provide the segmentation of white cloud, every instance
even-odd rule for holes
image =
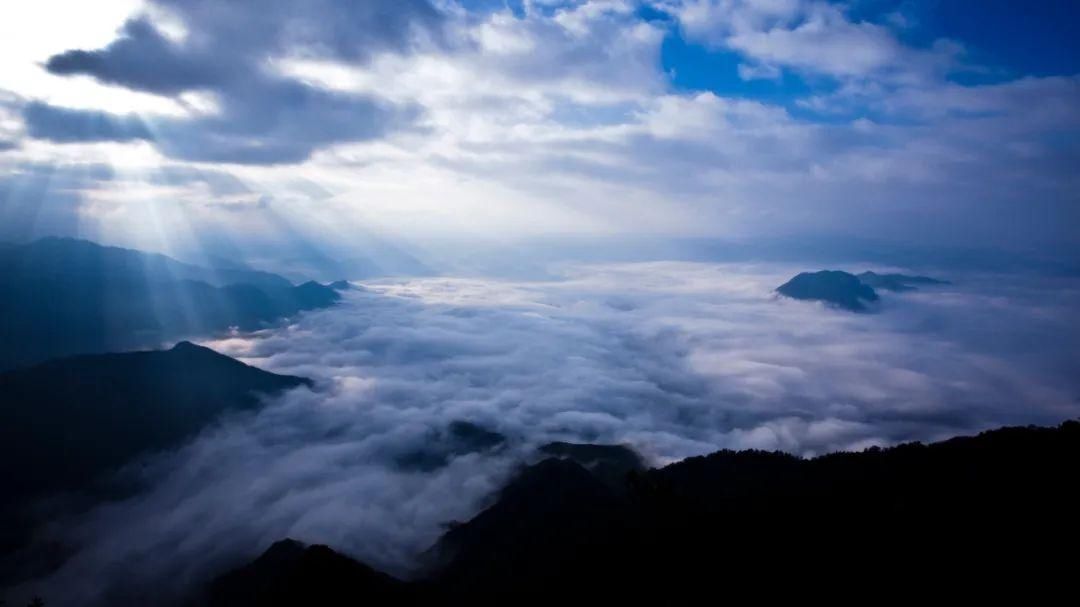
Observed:
[[[663,5],[674,14],[690,37],[716,47],[738,52],[755,64],[759,73],[770,73],[761,70],[786,68],[841,78],[883,77],[905,80],[922,78],[925,74],[951,66],[958,51],[955,46],[943,42],[928,50],[917,50],[903,45],[889,28],[875,23],[853,21],[846,16],[843,6],[818,0],[770,0],[763,2],[736,0],[688,0]]]
[[[956,285],[905,294],[888,294],[878,314],[855,314],[775,297],[771,290],[797,269],[791,267],[657,263],[563,268],[559,281],[523,282],[443,278],[369,283],[340,306],[304,315],[289,326],[209,344],[269,370],[314,377],[319,388],[294,391],[255,416],[233,419],[143,470],[150,489],[142,495],[98,508],[53,530],[85,548],[45,584],[51,604],[65,605],[65,592],[83,604],[116,580],[148,584],[158,598],[244,560],[285,535],[329,545],[399,574],[439,535],[441,522],[470,517],[533,445],[556,439],[631,444],[657,463],[726,447],[773,449],[810,453],[948,436],[1003,424],[1052,423],[1080,414],[1073,352],[1079,340],[1080,285],[1074,280],[1039,281],[1005,276],[960,276]],[[508,436],[507,450],[491,455],[462,455],[434,472],[403,470],[399,458],[422,446],[453,420],[468,420]]]
[[[772,65],[740,63],[737,69],[740,78],[744,80],[755,80],[759,79],[776,80],[782,77],[782,73],[780,69]]]

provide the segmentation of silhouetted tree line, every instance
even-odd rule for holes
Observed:
[[[291,540],[279,541],[254,562],[224,574],[182,604],[221,607],[387,604],[628,603],[676,604],[749,600],[858,600],[862,602],[994,599],[1029,604],[1069,589],[1075,574],[1080,505],[1076,484],[1080,452],[1080,423],[1070,421],[1056,428],[1008,428],[929,445],[913,444],[805,459],[782,453],[725,450],[648,471],[628,449],[560,444],[541,449],[549,458],[521,469],[490,506],[469,521],[451,527],[423,557],[423,567],[412,581],[401,581],[324,546],[307,546]],[[165,604],[157,596],[144,604]]]
[[[223,576],[209,588],[209,605],[272,605],[463,602],[473,603],[622,601],[681,604],[690,600],[716,602],[737,597],[883,601],[888,599],[1009,598],[1008,590],[1022,589],[1027,602],[1073,580],[1080,500],[1075,489],[1080,452],[1080,423],[1069,422],[1057,428],[1009,428],[930,445],[913,444],[805,459],[781,453],[721,451],[654,470],[621,468],[622,477],[610,476],[618,468],[569,456],[550,458],[523,469],[504,489],[494,504],[469,521],[451,528],[427,554],[420,581],[401,583],[326,548],[283,542],[246,567]]]

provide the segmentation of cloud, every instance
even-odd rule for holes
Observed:
[[[152,4],[155,11],[129,19],[117,40],[99,51],[71,50],[51,57],[45,65],[50,72],[67,75],[83,74],[138,90],[166,93],[205,89],[230,89],[239,81],[258,86],[263,60],[296,52],[360,61],[379,51],[407,51],[415,42],[437,40],[443,15],[426,0],[380,1],[345,3],[322,0],[305,3],[302,7],[284,0],[234,2],[225,7],[208,0],[158,0]],[[181,28],[177,34],[168,36],[169,23]]]
[[[130,119],[95,111],[57,108],[34,102],[23,112],[31,135],[55,141],[152,140],[165,155],[181,160],[249,164],[297,163],[306,159],[318,148],[331,143],[371,139],[410,124],[418,110],[406,103],[398,108],[375,96],[334,94],[272,73],[265,65],[268,59],[291,54],[362,61],[376,52],[406,52],[419,38],[431,42],[438,39],[442,14],[426,2],[305,3],[303,7],[287,2],[252,3],[172,2],[165,0],[152,5],[157,10],[130,18],[115,41],[100,50],[73,49],[50,57],[44,67],[53,74],[64,76],[86,75],[101,82],[145,93],[170,96],[190,105],[191,94],[212,100],[206,107],[190,107],[194,115],[184,118],[161,116],[146,119],[152,129],[136,129]],[[169,24],[176,24],[181,30],[169,36]]]
[[[225,114],[193,119],[176,119],[165,117],[147,120],[133,115],[119,116],[97,111],[68,109],[37,103],[27,105],[23,114],[30,136],[57,142],[81,142],[150,140],[166,157],[187,161],[265,165],[298,163],[308,159],[317,148],[332,143],[376,138],[412,121],[416,109],[395,107],[372,98],[359,98],[330,93],[295,83],[264,83],[261,89],[245,92],[241,99],[235,98]]]
[[[663,5],[674,14],[691,39],[700,40],[712,46],[736,51],[756,66],[753,70],[786,68],[840,79],[882,77],[908,80],[954,66],[960,49],[957,44],[942,40],[929,49],[916,49],[903,45],[891,29],[880,24],[850,19],[841,5],[819,0],[770,0],[763,2],[740,0],[687,0]]]
[[[0,153],[16,147],[22,137],[23,126],[19,116],[19,109],[20,101],[17,97],[7,94],[0,89]]]
[[[77,164],[106,157],[115,165],[178,164],[219,164],[259,197],[277,201],[261,215],[266,228],[255,230],[201,211],[230,208],[236,201],[192,184],[164,189],[144,183],[140,189],[158,204],[191,207],[192,231],[217,231],[268,256],[281,247],[268,234],[310,234],[345,258],[356,230],[401,234],[418,241],[524,237],[546,233],[615,233],[771,239],[818,233],[953,246],[1019,250],[1054,246],[1077,253],[1069,227],[1080,220],[1075,172],[1080,96],[1075,76],[1022,77],[978,85],[951,79],[955,70],[979,69],[949,40],[915,45],[884,22],[860,20],[853,8],[808,0],[657,2],[650,6],[665,18],[644,18],[641,4],[627,1],[532,3],[520,9],[410,3],[380,13],[378,2],[340,8],[336,3],[257,3],[157,2],[131,19],[110,44],[54,54],[46,64],[61,83],[87,81],[166,103],[176,112],[142,111],[136,120],[125,105],[74,108],[69,98],[14,102],[18,110],[0,129],[0,140],[15,142],[0,161]],[[85,219],[86,210],[108,197],[111,233],[134,239],[145,219],[138,209],[121,209],[124,193],[71,192],[73,225]],[[688,63],[732,58],[739,63],[713,90],[691,90],[664,70],[701,69]],[[668,43],[676,41],[694,51],[681,59]],[[318,185],[305,191],[293,186],[302,180]]]
[[[722,448],[780,449],[804,454],[945,437],[1005,424],[1052,423],[1080,414],[1080,387],[1073,368],[1080,286],[1075,281],[975,275],[953,276],[953,286],[888,296],[879,314],[855,315],[773,295],[771,289],[801,268],[679,263],[562,267],[560,279],[540,283],[440,278],[368,283],[336,308],[306,314],[287,327],[210,342],[213,347],[267,369],[317,378],[318,388],[296,390],[253,416],[232,419],[178,451],[129,470],[149,485],[144,493],[56,524],[54,535],[83,549],[40,588],[53,604],[64,605],[68,595],[81,605],[122,581],[160,598],[246,559],[285,535],[331,545],[379,567],[405,574],[447,521],[471,517],[533,446],[552,440],[629,443],[657,464]],[[403,465],[453,432],[454,422],[467,422],[507,437],[504,448],[491,450],[448,448],[435,465]]]
[[[83,141],[113,141],[122,142],[136,140],[152,140],[153,136],[150,130],[138,115],[117,116],[102,112],[59,108],[38,102],[34,102],[25,106],[23,115],[28,125],[30,136],[58,142]]]
[[[219,57],[217,61],[210,61],[211,57],[186,57],[181,46],[166,38],[148,18],[136,18],[126,22],[119,39],[103,49],[95,51],[71,50],[50,57],[44,67],[55,75],[89,75],[102,82],[155,93],[176,94],[187,91],[221,86],[238,74],[230,73],[240,69],[229,54]]]

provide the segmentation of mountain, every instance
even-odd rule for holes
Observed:
[[[576,462],[548,460],[523,470],[494,505],[439,540],[453,543],[456,556],[434,575],[446,592],[506,597],[522,591],[554,597],[575,593],[635,596],[683,592],[756,591],[780,580],[791,589],[836,577],[885,588],[950,575],[955,562],[985,573],[1005,567],[1015,579],[1067,571],[1068,565],[1055,557],[1055,546],[1075,546],[1080,526],[1074,515],[1080,499],[1071,482],[1080,467],[1080,423],[1068,422],[1057,428],[1008,428],[929,445],[913,444],[805,459],[782,453],[721,451],[641,473],[630,471],[624,479],[624,492],[605,490],[605,483]]]
[[[78,507],[127,488],[105,482],[109,472],[137,460],[139,456],[176,447],[228,412],[251,411],[261,406],[263,398],[295,387],[312,384],[309,379],[275,374],[252,367],[207,348],[182,341],[169,350],[74,356],[0,373],[0,480],[0,581],[23,579],[50,570],[64,560],[61,548],[28,541],[35,528],[49,521],[54,507]],[[41,498],[63,496],[62,504],[45,504]]]
[[[909,275],[893,273],[883,274],[867,271],[858,275],[859,280],[864,284],[873,288],[896,292],[916,290],[917,286],[937,286],[950,284],[949,282],[925,276]]]
[[[1080,503],[1073,481],[1080,467],[1080,422],[1067,422],[1056,428],[1016,427],[925,445],[916,443],[806,459],[782,453],[755,451],[721,451],[652,470],[629,470],[617,489],[569,456],[551,457],[521,469],[485,511],[449,530],[429,553],[430,568],[425,577],[408,585],[426,602],[489,604],[526,598],[530,601],[655,601],[678,604],[695,597],[758,595],[791,598],[813,596],[860,598],[887,591],[893,597],[972,595],[1017,587],[1027,594],[1066,586],[1073,577],[1073,561],[1066,555],[1080,538],[1080,523],[1075,516]],[[368,568],[334,552],[352,565],[324,569],[318,581],[289,587],[289,596],[302,597],[327,590],[318,604],[353,604],[382,597]],[[314,580],[309,568],[287,566],[273,575],[280,580]],[[258,584],[237,582],[230,591],[257,595]],[[303,605],[309,603],[262,601],[239,605]]]
[[[852,311],[866,311],[868,303],[876,302],[880,298],[873,288],[861,282],[859,278],[847,272],[832,270],[801,273],[776,289],[781,295],[801,300],[821,301],[833,306]]]
[[[147,453],[174,447],[229,411],[252,410],[260,406],[262,397],[310,383],[308,379],[266,372],[200,346],[183,341],[169,350],[76,356],[0,373],[0,409],[4,418],[0,428],[0,478],[4,479],[0,511],[23,505],[29,498],[50,492],[88,489],[101,475]]]
[[[613,580],[607,575],[628,570],[627,558],[638,558],[630,552],[610,549],[609,540],[626,537],[633,531],[633,520],[623,502],[625,498],[575,461],[561,458],[548,458],[521,470],[500,493],[495,503],[472,519],[449,530],[427,554],[433,568],[432,580],[449,595],[511,595],[535,592],[556,580],[568,588],[593,584],[606,585]]]
[[[430,432],[422,447],[408,452],[397,458],[397,465],[406,470],[431,471],[445,466],[454,458],[465,454],[497,451],[505,444],[506,439],[503,435],[466,421],[457,420],[450,423],[446,429]]]
[[[538,451],[541,454],[557,458],[570,460],[585,468],[596,478],[611,486],[621,488],[628,475],[646,471],[646,464],[639,454],[627,446],[618,445],[579,444],[563,442],[553,442],[541,446]]]
[[[207,594],[207,607],[237,607],[311,605],[358,605],[376,601],[380,604],[399,604],[419,595],[415,588],[334,551],[324,545],[308,546],[287,538],[274,544],[254,562],[223,575],[212,584]]]
[[[164,256],[99,245],[81,240],[50,238],[27,244],[0,249],[0,333],[6,337],[0,344],[0,371],[61,356],[145,348],[181,338],[217,333],[233,327],[250,330],[298,312],[329,306],[341,298],[336,290],[313,282],[295,286],[280,276],[243,269],[209,269],[188,265]]]
[[[279,275],[219,263],[216,267],[206,268],[184,263],[163,255],[116,247],[100,245],[89,241],[70,238],[48,237],[27,244],[10,246],[5,250],[0,248],[0,266],[7,272],[13,272],[22,277],[28,277],[76,280],[92,277],[103,281],[124,283],[138,280],[153,284],[188,280],[202,282],[218,287],[233,284],[245,284],[268,289],[285,289],[293,286],[289,281]]]

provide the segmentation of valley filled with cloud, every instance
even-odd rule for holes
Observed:
[[[304,313],[286,326],[205,342],[217,350],[268,370],[314,378],[315,388],[295,388],[256,413],[231,416],[181,449],[129,466],[124,473],[145,483],[139,494],[51,524],[49,532],[80,549],[45,585],[76,597],[99,596],[117,586],[179,592],[284,537],[329,544],[389,572],[408,577],[423,563],[422,554],[451,522],[468,519],[486,505],[517,466],[536,457],[534,447],[553,440],[630,445],[655,466],[724,448],[778,450],[803,455],[939,439],[1004,425],[1056,422],[1080,414],[1080,382],[1073,371],[1080,289],[1075,279],[979,274],[948,276],[952,284],[884,294],[874,311],[855,313],[777,296],[772,289],[798,269],[780,264],[651,263],[561,266],[552,270],[559,277],[538,282],[444,277],[358,282],[335,307]]]

